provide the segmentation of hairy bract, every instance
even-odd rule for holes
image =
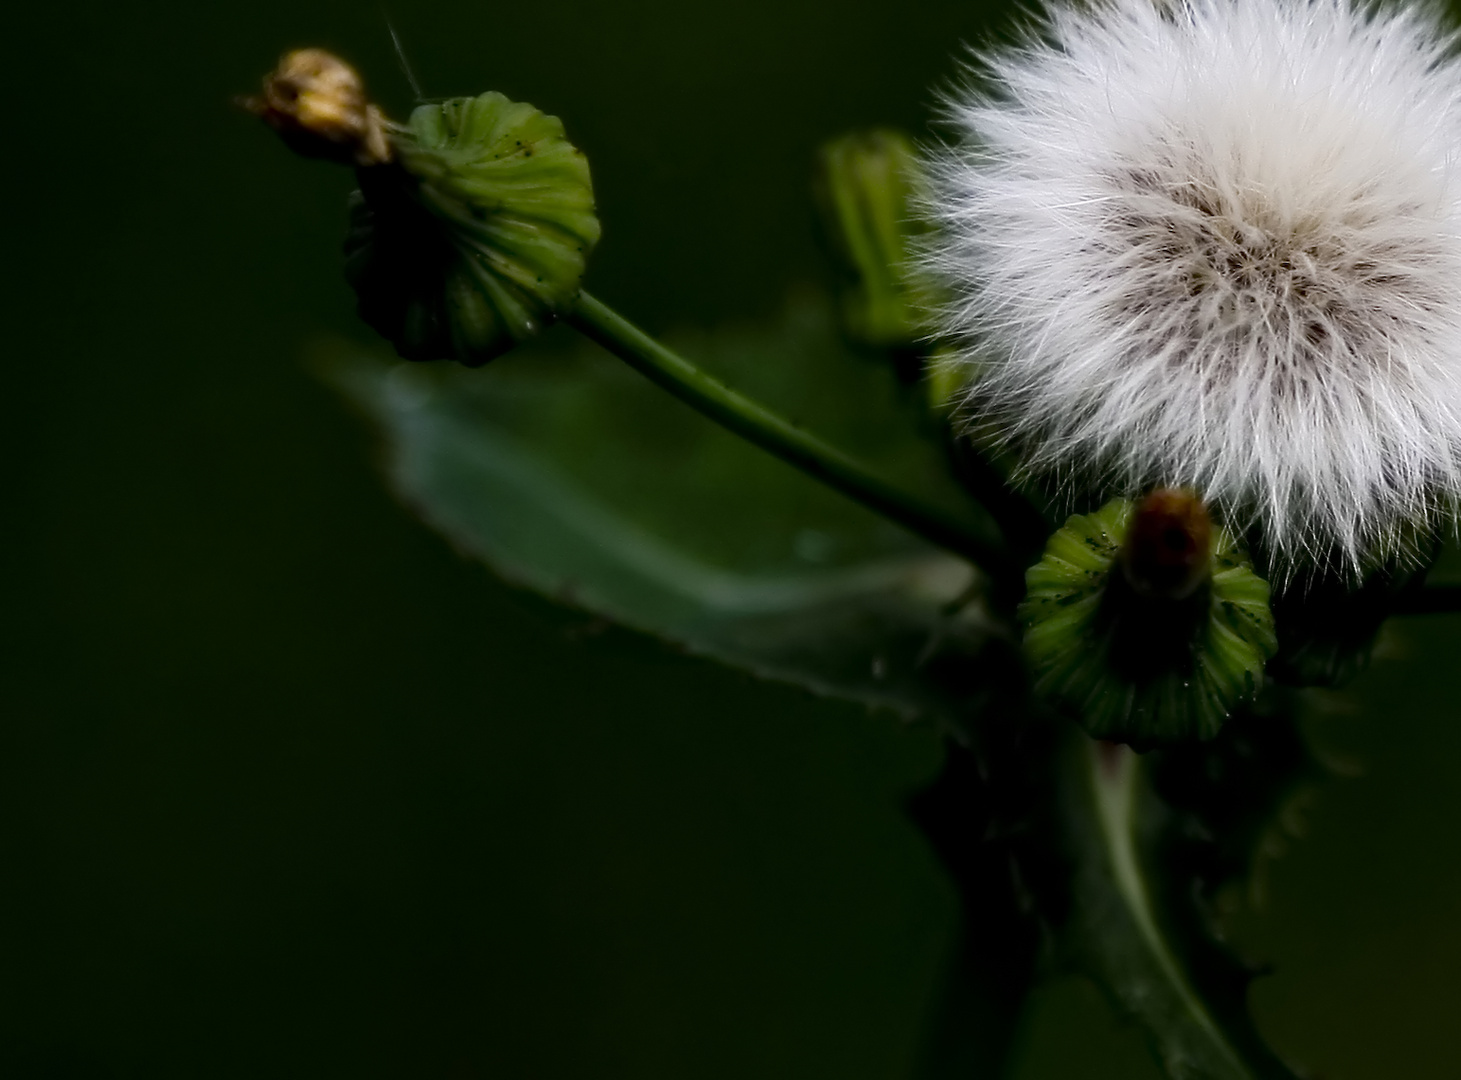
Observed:
[[[1356,6],[1346,0],[1099,0],[1053,10],[1016,45],[976,55],[970,87],[949,103],[963,140],[937,158],[935,210],[944,232],[930,264],[953,294],[944,318],[971,376],[967,416],[1014,447],[1030,472],[1083,477],[1135,490],[1153,484],[1194,486],[1239,528],[1258,527],[1281,564],[1337,560],[1352,566],[1399,551],[1407,537],[1438,524],[1461,494],[1461,67],[1436,9]]]

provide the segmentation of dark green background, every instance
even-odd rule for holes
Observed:
[[[378,5],[316,1],[290,4],[32,4],[5,14],[4,320],[5,662],[0,730],[0,1075],[26,1077],[906,1077],[955,917],[954,898],[900,804],[939,764],[932,735],[697,662],[498,585],[392,503],[372,470],[370,440],[301,362],[313,337],[363,336],[337,266],[347,172],[291,158],[263,127],[229,107],[288,46],[327,44],[359,63],[395,114],[410,106]],[[589,274],[593,289],[656,329],[759,317],[774,312],[787,285],[819,274],[804,185],[817,141],[853,126],[893,122],[923,133],[936,86],[955,75],[959,45],[991,25],[978,5],[769,0],[713,6],[639,3],[413,3],[391,13],[428,95],[500,90],[560,115],[592,160],[606,235]],[[1260,1019],[1281,1048],[1338,1080],[1461,1076],[1461,856],[1456,622],[1400,626],[1325,736],[1367,772],[1327,789],[1309,814],[1310,836],[1270,869],[1265,911],[1242,922],[1243,945],[1278,965],[1255,994]],[[1084,983],[1064,980],[1036,997],[1019,1078],[1153,1077],[1139,1044]]]

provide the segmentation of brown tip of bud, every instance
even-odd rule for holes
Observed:
[[[1214,528],[1205,505],[1194,493],[1181,489],[1158,489],[1146,496],[1138,505],[1131,520],[1120,556],[1126,579],[1139,595],[1177,600],[1189,596],[1209,577]]]
[[[283,56],[275,70],[264,77],[262,96],[240,102],[274,128],[297,153],[360,165],[382,164],[392,158],[382,113],[366,99],[363,81],[353,68],[326,50],[312,48],[293,51]]]

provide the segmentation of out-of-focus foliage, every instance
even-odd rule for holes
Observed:
[[[987,616],[974,569],[707,423],[590,344],[571,349],[526,351],[482,374],[385,364],[361,357],[336,358],[332,375],[378,423],[386,437],[390,474],[399,494],[456,543],[519,584],[709,656],[823,693],[916,716],[933,715],[947,725],[963,723],[999,682],[983,670],[987,640],[1009,634]],[[973,521],[978,512],[948,476],[936,430],[922,411],[920,395],[899,385],[891,370],[853,356],[841,343],[825,302],[807,295],[791,302],[777,326],[681,337],[679,344],[713,372],[792,413],[797,422]]]

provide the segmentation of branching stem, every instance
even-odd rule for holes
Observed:
[[[565,321],[678,398],[726,428],[934,544],[969,560],[994,579],[1022,581],[1022,572],[999,539],[984,534],[941,509],[928,504],[871,471],[857,460],[733,389],[666,347],[590,294],[582,293],[574,309],[564,315]]]

